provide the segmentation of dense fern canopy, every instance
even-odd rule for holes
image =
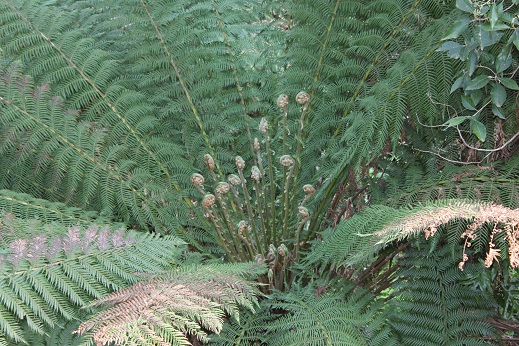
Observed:
[[[509,330],[500,335],[488,321],[502,317],[516,323],[519,307],[517,271],[519,264],[519,127],[518,106],[519,26],[517,1],[365,0],[163,0],[0,0],[0,344],[52,344],[54,338],[65,344],[144,344],[185,345],[209,342],[222,345],[477,345],[495,342],[514,333]]]

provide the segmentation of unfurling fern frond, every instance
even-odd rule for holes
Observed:
[[[62,227],[54,225],[43,225],[35,220],[30,227],[36,229],[34,238],[20,238],[13,241],[3,249],[0,264],[0,339],[26,343],[23,329],[26,328],[36,334],[43,334],[63,321],[77,319],[77,309],[110,292],[138,281],[137,272],[155,273],[162,272],[180,258],[184,243],[176,237],[160,237],[92,226],[84,230],[77,226],[71,227],[64,231]],[[14,228],[27,224],[16,222],[11,215],[3,216],[2,225],[8,224]],[[31,234],[30,228],[14,233],[24,233],[26,237]],[[61,233],[61,236],[48,236],[46,232],[52,234]]]
[[[184,267],[179,271],[128,287],[96,301],[90,306],[95,307],[104,306],[108,308],[82,323],[78,329],[79,333],[89,332],[93,334],[95,342],[100,345],[112,342],[119,344],[136,344],[189,345],[189,338],[195,338],[202,341],[207,341],[207,331],[217,333],[221,332],[226,314],[239,320],[239,308],[253,309],[257,304],[257,285],[248,281],[242,276],[258,274],[264,271],[261,266],[249,263],[235,265],[215,265]]]
[[[294,142],[289,140],[290,128],[288,117],[290,103],[288,95],[283,94],[278,97],[277,104],[280,112],[284,114],[282,118],[272,124],[266,118],[262,118],[258,126],[259,134],[254,139],[252,148],[254,156],[250,170],[251,183],[246,180],[249,170],[248,163],[240,156],[235,157],[235,174],[230,174],[226,177],[217,173],[219,165],[210,154],[203,155],[208,173],[207,179],[199,173],[192,174],[190,180],[193,185],[203,197],[200,204],[200,215],[204,215],[212,224],[217,242],[225,252],[227,259],[233,262],[260,260],[268,264],[269,268],[268,280],[270,287],[282,290],[284,286],[289,286],[294,276],[289,274],[288,267],[299,261],[302,241],[305,237],[313,237],[307,226],[311,213],[304,205],[311,200],[316,190],[311,184],[304,184],[300,179],[300,155],[304,144],[300,141]],[[296,96],[296,107],[301,109],[297,128],[298,139],[303,132],[305,116],[310,102],[310,95],[305,92],[299,92]]]

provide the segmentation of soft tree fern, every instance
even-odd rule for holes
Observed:
[[[315,0],[262,2],[237,0],[97,1],[0,0],[0,200],[3,285],[0,289],[0,342],[44,344],[53,336],[67,343],[83,343],[82,337],[66,332],[76,330],[97,343],[187,344],[207,341],[213,333],[223,333],[214,343],[227,344],[234,334],[237,344],[413,344],[415,334],[434,332],[430,342],[478,344],[493,337],[483,319],[491,315],[479,287],[464,295],[462,267],[468,273],[479,257],[500,273],[516,262],[518,187],[517,131],[515,74],[517,70],[515,0],[489,6],[480,1],[400,0]],[[451,48],[476,34],[476,28],[500,38],[491,45],[480,44],[482,64],[500,68],[498,79],[475,89],[458,75],[473,72],[470,58],[464,71]],[[443,291],[460,298],[460,305],[442,301],[444,326],[432,329],[430,316],[413,320],[422,296]],[[424,231],[433,249],[443,249],[432,257],[412,246]],[[414,262],[443,273],[437,276],[411,272]],[[466,308],[479,312],[468,318],[457,341],[455,324],[464,319]],[[474,114],[465,112],[479,102],[498,104],[498,113],[489,106]],[[259,289],[272,294],[256,302],[257,285],[251,282],[259,274]],[[438,291],[419,291],[430,280],[436,280]],[[429,299],[424,306],[434,316],[437,301]],[[494,133],[483,140],[481,126]],[[402,316],[393,316],[387,307],[394,307]],[[503,98],[501,83],[508,85]]]

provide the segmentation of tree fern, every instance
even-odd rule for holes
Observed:
[[[242,17],[231,15],[238,4],[227,2],[162,4],[170,10],[139,1],[120,7],[116,4],[105,4],[118,11],[115,19],[103,11],[94,13],[82,2],[75,4],[45,4],[38,13],[33,12],[34,2],[5,1],[2,5],[6,14],[2,21],[5,34],[2,43],[4,53],[17,55],[23,66],[13,61],[6,73],[6,88],[11,88],[23,71],[30,73],[46,92],[50,82],[56,93],[64,98],[64,113],[69,108],[81,110],[66,118],[70,132],[50,143],[28,131],[27,141],[17,134],[15,143],[11,136],[27,126],[15,122],[31,114],[33,119],[47,117],[42,98],[42,116],[16,103],[16,93],[6,92],[3,102],[13,114],[4,127],[6,171],[11,166],[9,177],[19,177],[23,179],[10,179],[1,186],[24,192],[37,192],[36,196],[56,200],[99,211],[104,214],[146,228],[151,227],[162,232],[180,231],[180,223],[193,224],[197,220],[187,215],[192,204],[178,185],[187,182],[189,176],[183,167],[188,163],[181,157],[186,153],[194,157],[207,152],[227,160],[230,156],[218,136],[228,143],[229,134],[249,127],[249,114],[258,108],[258,92],[247,93],[248,88],[256,85],[250,65],[238,63],[237,56],[244,58],[252,50],[244,46],[253,29],[244,29]],[[193,245],[211,240],[198,225],[197,235],[184,234]],[[43,128],[52,133],[62,132],[63,123],[48,119],[53,123]],[[188,66],[203,61],[208,66],[196,73]],[[40,24],[59,13],[55,26],[45,27]],[[29,170],[37,173],[29,184],[22,178]],[[107,34],[97,35],[98,42],[87,36],[99,30]],[[60,101],[54,98],[53,108],[59,114]],[[77,9],[69,14],[64,5],[69,5]],[[173,144],[183,138],[183,149]],[[122,184],[119,189],[106,190],[114,184]],[[20,161],[20,149],[28,150]],[[215,117],[215,113],[223,114],[226,120]],[[214,144],[223,152],[215,154]],[[190,146],[192,136],[199,139]],[[251,10],[243,15],[253,18]],[[207,133],[210,129],[212,134],[211,144]],[[188,112],[189,116],[172,116]],[[23,42],[30,42],[32,47],[26,47]],[[71,120],[75,117],[79,120],[77,125]],[[174,13],[169,17],[164,17],[164,13]],[[248,67],[249,73],[239,73]],[[80,147],[84,152],[76,156]],[[190,25],[179,25],[183,20]],[[162,126],[156,126],[159,118]],[[142,48],[147,54],[139,53]]]
[[[411,340],[413,333],[434,334],[433,342],[454,342],[455,323],[466,343],[479,342],[476,329],[483,313],[473,321],[452,300],[440,306],[457,312],[442,314],[443,327],[438,329],[427,315],[410,329],[388,321],[396,319],[383,303],[407,313],[401,319],[412,317],[429,274],[408,272],[389,265],[427,262],[423,267],[441,269],[436,279],[441,289],[463,290],[451,281],[462,275],[456,265],[468,272],[474,259],[484,256],[487,263],[519,265],[517,237],[517,171],[515,102],[503,105],[504,123],[485,109],[478,121],[495,134],[479,144],[468,127],[445,128],[466,106],[460,100],[479,102],[487,96],[451,88],[461,65],[438,49],[449,25],[459,16],[454,3],[437,0],[314,0],[265,2],[236,0],[178,1],[82,1],[0,0],[0,204],[5,276],[0,293],[0,328],[7,342],[45,343],[43,333],[76,342],[57,330],[69,320],[90,318],[80,328],[99,342],[184,343],[222,331],[218,344],[394,344]],[[105,230],[93,232],[92,221],[103,225],[120,222],[146,232],[178,235],[201,253],[187,257],[219,256],[232,261],[266,258],[269,270],[262,281],[287,289],[294,278],[304,286],[265,299],[258,315],[245,314],[238,320],[237,309],[255,306],[255,288],[241,277],[257,266],[170,267],[179,258],[177,238],[130,235],[135,243],[105,248],[87,237],[107,238]],[[241,155],[257,169],[240,169],[244,203],[226,200],[233,217],[206,204],[221,197],[204,193],[219,189],[218,180],[234,170],[235,155]],[[446,252],[405,260],[414,235],[424,233],[436,247],[442,245],[462,260],[448,262]],[[50,250],[53,236],[61,241],[58,255],[34,256],[37,243],[24,238],[27,229]],[[134,271],[154,272],[166,267],[177,271],[142,282],[104,297],[135,280]],[[234,227],[238,219],[262,228],[251,246]],[[334,283],[322,279],[339,273],[375,292],[375,297],[361,289]],[[213,176],[215,186],[192,186],[189,179]],[[268,119],[269,129],[253,139],[260,118]],[[311,184],[312,201],[296,193],[303,184]],[[492,150],[506,139],[510,141],[502,150],[486,155],[473,148]],[[478,298],[473,293],[459,296],[462,305],[483,309],[464,300]],[[278,168],[273,163],[286,154],[292,163]],[[78,317],[72,308],[87,305],[93,309]],[[406,284],[416,289],[416,297],[403,294]],[[513,77],[517,60],[514,54],[507,75]],[[213,212],[226,223],[225,231],[215,220]],[[304,94],[305,102],[284,102]],[[254,187],[246,188],[245,179],[250,173]],[[54,223],[45,226],[21,216]],[[114,232],[111,239],[121,244],[121,233]],[[225,312],[232,322],[222,329]],[[141,312],[150,317],[146,323],[137,315]],[[214,157],[214,168],[203,164]],[[458,323],[464,313],[470,323]],[[396,279],[403,282],[387,290]],[[434,313],[431,299],[426,307]],[[198,202],[198,191],[206,196]],[[97,312],[105,302],[109,308]]]

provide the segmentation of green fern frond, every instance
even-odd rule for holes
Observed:
[[[115,126],[115,134],[93,122],[76,121],[76,113],[67,111],[59,98],[49,96],[48,84],[34,90],[29,77],[21,76],[19,68],[14,67],[4,72],[4,77],[0,83],[0,101],[2,114],[1,125],[3,145],[1,152],[4,156],[5,165],[0,168],[2,179],[0,183],[4,187],[11,187],[11,175],[23,176],[29,174],[38,185],[49,186],[53,192],[44,195],[50,199],[61,199],[69,204],[78,205],[96,210],[105,215],[147,228],[151,226],[161,232],[181,231],[189,239],[190,235],[180,228],[180,220],[194,220],[187,215],[188,208],[160,166],[155,166],[150,163],[151,156],[136,155],[132,148],[139,143],[132,142],[132,136],[114,138],[122,125]],[[170,142],[160,142],[152,138],[149,142],[158,154],[166,153],[170,157],[178,149]],[[183,160],[174,160],[182,167]],[[197,245],[196,240],[191,238],[192,244]]]
[[[339,294],[332,294],[316,295],[316,291],[311,286],[305,289],[295,290],[291,292],[274,296],[269,303],[271,309],[284,312],[279,318],[268,324],[266,328],[270,336],[267,345],[306,345],[310,346],[325,345],[367,345],[362,330],[370,321],[370,311],[366,312],[364,299],[358,299],[363,294],[355,294],[345,299]]]
[[[447,200],[421,205],[411,209],[396,209],[385,206],[373,206],[347,220],[343,221],[335,228],[325,233],[325,241],[317,244],[315,248],[306,258],[311,264],[315,261],[320,262],[325,268],[328,264],[334,267],[347,266],[364,263],[386,246],[396,241],[407,239],[419,233],[424,233],[426,238],[432,237],[441,225],[448,224],[461,219],[469,220],[473,231],[479,229],[486,223],[514,226],[519,222],[519,209],[511,209],[490,204]],[[462,240],[460,236],[458,243]]]
[[[0,190],[0,210],[4,213],[10,213],[17,217],[24,219],[37,219],[44,223],[50,223],[55,222],[65,226],[81,225],[86,226],[94,223],[103,224],[109,224],[108,220],[100,217],[96,211],[88,212],[81,209],[69,207],[64,204],[57,202],[50,202],[46,200],[35,198],[27,194],[18,193],[8,190]]]
[[[68,229],[64,235],[55,237],[45,235],[46,231],[36,231],[33,238],[20,238],[13,241],[2,251],[0,281],[0,328],[3,339],[26,343],[22,329],[26,327],[35,333],[42,334],[49,328],[56,326],[60,320],[72,320],[76,318],[75,310],[108,293],[138,280],[133,273],[142,272],[158,273],[169,267],[180,258],[184,243],[177,238],[169,237],[162,238],[155,236],[124,232],[123,230],[113,231],[108,228],[99,229],[96,225],[82,231],[77,225]],[[42,225],[35,221],[31,226],[36,229],[42,228],[50,233],[57,233],[56,226]],[[31,234],[31,230],[16,231],[27,236]],[[62,235],[64,227],[58,227]],[[14,227],[21,225],[15,223]]]
[[[155,163],[160,172],[171,180],[169,167],[148,145],[145,134],[153,124],[155,111],[146,101],[143,95],[124,87],[124,82],[117,81],[120,70],[115,55],[103,48],[103,43],[98,45],[92,38],[86,38],[85,27],[77,28],[72,16],[62,8],[47,4],[37,5],[33,2],[17,2],[3,1],[2,6],[3,20],[1,45],[7,54],[16,54],[33,77],[41,84],[50,83],[58,85],[57,90],[67,101],[69,107],[83,110],[82,117],[91,121],[99,121],[101,126],[110,126],[115,139],[126,138],[139,156],[145,155]],[[51,22],[55,25],[49,26],[45,22]],[[36,14],[33,8],[39,8]]]
[[[400,172],[394,172],[395,179],[391,179],[387,187],[387,195],[391,196],[387,202],[389,206],[398,207],[412,205],[418,202],[426,202],[438,199],[469,199],[500,204],[516,210],[519,206],[519,188],[517,184],[519,177],[519,156],[515,155],[507,163],[497,163],[490,166],[479,166],[471,165],[460,167],[449,164],[442,167],[441,171],[435,166],[431,169],[424,168],[418,163],[414,164],[412,169]]]
[[[57,345],[78,346],[82,346],[93,345],[87,336],[80,336],[74,333],[80,323],[80,322],[76,320],[68,321],[63,319],[57,322],[53,328],[45,328],[45,334],[39,334],[28,328],[25,329],[25,339],[28,345],[53,346]]]
[[[207,341],[207,332],[219,333],[223,326],[225,314],[238,319],[240,306],[253,310],[257,303],[257,285],[248,281],[241,275],[265,272],[259,265],[246,263],[237,265],[228,265],[184,267],[179,271],[144,282],[139,283],[111,294],[93,303],[91,307],[106,306],[108,309],[98,313],[78,327],[78,333],[91,332],[97,344],[116,342],[120,344],[134,343],[145,344],[159,342],[164,345],[189,345],[189,338],[193,337],[201,341]]]
[[[223,326],[221,333],[210,338],[208,344],[212,345],[231,346],[243,346],[266,345],[267,336],[265,334],[265,328],[266,320],[269,315],[264,307],[265,303],[261,302],[260,308],[254,313],[252,313],[245,311],[241,313],[239,321],[235,319],[229,319]]]
[[[395,346],[400,345],[399,341],[394,330],[391,328],[387,314],[388,308],[387,302],[382,298],[378,299],[374,298],[371,309],[375,312],[369,323],[364,328],[364,333],[368,346]]]
[[[320,193],[321,201],[317,208],[317,214],[325,213],[334,192],[345,182],[352,169],[356,171],[383,156],[402,142],[402,129],[410,115],[408,111],[427,112],[427,116],[436,116],[438,107],[428,100],[424,103],[424,98],[429,97],[442,103],[449,98],[449,88],[440,88],[436,83],[438,75],[447,76],[449,81],[454,78],[453,63],[439,53],[435,53],[442,32],[446,27],[445,18],[429,18],[429,12],[446,14],[447,6],[436,1],[350,1],[344,2],[326,1],[297,3],[291,11],[296,25],[289,33],[298,44],[292,44],[287,52],[293,63],[287,71],[287,85],[300,85],[304,82],[309,86],[312,96],[310,116],[305,135],[312,134],[306,146],[303,172],[314,172],[319,169],[318,174],[326,179]],[[318,153],[324,159],[316,165],[315,160]],[[309,76],[315,76],[313,83],[308,83]],[[310,228],[317,227],[315,219]]]
[[[492,315],[492,310],[489,299],[483,292],[479,292],[471,287],[461,285],[460,281],[464,274],[459,271],[448,247],[440,247],[430,252],[428,245],[421,248],[414,248],[399,259],[399,269],[395,276],[395,283],[392,287],[393,298],[388,303],[389,316],[388,321],[394,331],[399,337],[400,343],[406,345],[489,345],[483,337],[492,337],[494,333],[493,328],[484,320]],[[475,272],[482,269],[480,264],[466,267],[466,272]]]
[[[210,344],[233,346],[266,345],[270,346],[285,345],[343,345],[347,346],[360,345],[381,345],[381,340],[385,341],[387,345],[392,345],[394,340],[389,331],[380,329],[380,323],[384,317],[380,318],[382,309],[380,304],[373,303],[375,298],[361,289],[351,292],[352,287],[343,282],[338,288],[340,292],[326,292],[326,288],[310,285],[305,288],[295,287],[289,292],[285,293],[277,292],[261,302],[261,308],[255,315],[247,315],[239,322],[232,320],[224,326],[221,334],[211,338]]]
[[[232,132],[247,133],[250,121],[249,115],[261,110],[265,97],[259,85],[264,78],[250,63],[256,59],[254,37],[263,27],[253,10],[259,3],[247,1],[227,1],[194,2],[190,1],[151,3],[144,1],[131,1],[122,6],[116,2],[107,3],[117,14],[117,19],[107,12],[104,19],[94,23],[98,32],[104,32],[114,43],[109,47],[118,54],[124,53],[123,63],[133,85],[147,94],[147,101],[159,110],[158,115],[164,126],[157,129],[169,138],[174,130],[183,137],[188,151],[195,158],[207,153],[218,159],[218,150],[232,146],[229,142],[234,141]],[[222,130],[226,135],[221,138]]]

